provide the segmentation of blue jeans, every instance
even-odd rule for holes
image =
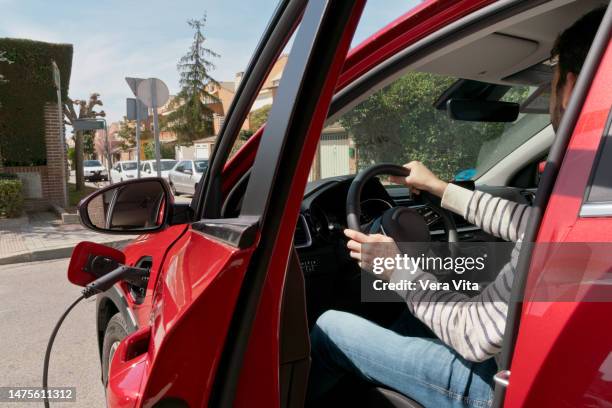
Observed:
[[[393,389],[411,398],[426,407],[489,407],[493,398],[492,379],[498,367],[493,359],[478,363],[465,360],[437,338],[423,337],[427,330],[421,322],[407,313],[389,330],[354,314],[331,310],[321,315],[311,332],[312,354],[312,365],[309,377],[309,401],[315,401],[329,391],[346,375],[351,375],[366,381]]]

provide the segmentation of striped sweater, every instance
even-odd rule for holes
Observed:
[[[513,241],[517,243],[512,251],[510,260],[502,269],[494,281],[485,288],[475,297],[470,298],[463,294],[451,291],[415,290],[398,292],[406,301],[411,312],[424,323],[445,343],[466,359],[472,361],[483,361],[498,354],[501,349],[511,290],[515,278],[517,260],[524,231],[530,215],[531,207],[497,197],[478,191],[473,192],[453,184],[449,184],[442,197],[442,206],[462,216],[469,222],[477,226],[486,232],[507,241]],[[422,271],[415,274],[402,270],[396,270],[391,277],[391,282],[399,282],[403,280],[424,280],[437,281],[433,275]]]

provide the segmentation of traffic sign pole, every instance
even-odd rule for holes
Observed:
[[[153,119],[155,143],[155,151],[157,171],[157,176],[161,177],[160,141],[158,117],[157,109],[168,101],[169,97],[169,92],[168,88],[164,82],[156,78],[150,78],[140,82],[137,86],[137,91],[136,93],[137,99],[153,110]]]
[[[160,148],[160,144],[159,129],[157,108],[158,102],[157,87],[155,81],[150,81],[150,89],[152,102],[153,114],[153,121],[155,140],[155,148],[156,162],[157,176],[161,178],[161,169]]]
[[[136,131],[135,129],[136,137],[136,147],[137,153],[136,151],[137,159],[137,179],[141,178],[141,165],[140,160],[141,162],[140,154],[141,150],[140,133],[140,110],[138,105],[139,101],[137,99],[136,101]]]

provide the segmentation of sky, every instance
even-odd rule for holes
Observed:
[[[88,2],[71,0],[0,0],[0,37],[24,38],[49,42],[74,44],[74,53],[69,95],[72,99],[87,98],[91,92],[100,92],[108,122],[120,120],[125,114],[125,98],[133,96],[124,79],[126,76],[162,79],[168,86],[171,94],[176,94],[179,89],[176,65],[191,43],[193,33],[186,23],[187,19],[207,16],[207,24],[204,30],[208,47],[221,56],[213,61],[217,67],[211,74],[217,81],[232,81],[236,72],[243,71],[278,2],[274,0],[101,0]],[[419,0],[369,0],[353,41],[355,45],[418,4]]]

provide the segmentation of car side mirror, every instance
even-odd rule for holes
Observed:
[[[193,174],[193,170],[189,169],[184,169],[184,171],[182,171],[186,174],[190,174],[191,175]]]
[[[135,179],[112,185],[97,191],[82,200],[77,207],[83,225],[92,230],[107,233],[127,234],[155,232],[164,228],[170,224],[170,218],[175,206],[167,183],[162,178],[148,178],[144,179]],[[176,210],[184,210],[181,206]]]

